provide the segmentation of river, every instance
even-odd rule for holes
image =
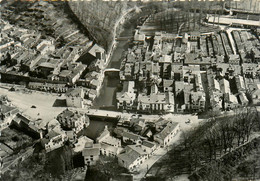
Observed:
[[[93,105],[93,108],[116,110],[116,94],[117,88],[120,83],[120,79],[118,73],[117,74],[109,75],[106,74],[103,83],[102,88],[101,88],[99,97],[96,98]],[[123,52],[127,50],[129,46],[129,40],[120,40],[122,41],[118,41],[117,45],[113,53],[110,61],[107,67],[108,68],[115,68],[119,70],[123,53]],[[136,26],[135,23],[130,24],[129,22],[127,26],[120,35],[120,37],[126,37],[133,36],[133,32]]]

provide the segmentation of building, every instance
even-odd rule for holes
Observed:
[[[185,96],[185,100],[186,110],[197,112],[206,110],[205,109],[206,97],[205,92],[200,91],[196,92],[193,91],[189,93],[186,93],[190,96]]]
[[[11,124],[12,120],[16,115],[19,111],[17,108],[2,104],[1,106],[0,104],[0,131],[6,128]]]
[[[34,82],[30,82],[29,81],[28,88],[31,89],[42,91],[49,91],[59,93],[65,93],[68,89],[67,85],[65,84],[56,84],[48,83]]]
[[[164,79],[163,82],[163,86],[164,92],[168,92],[166,91],[172,92],[173,90],[174,81],[172,80]]]
[[[155,151],[157,147],[156,143],[146,140],[143,140],[142,145],[150,149],[150,154],[152,155],[154,151]]]
[[[137,109],[138,111],[145,112],[163,112],[170,113],[174,112],[174,97],[172,92],[167,92],[163,93],[155,93],[148,95],[143,94],[139,94],[138,96],[137,103],[138,101]]]
[[[125,132],[127,131],[123,132],[123,136],[121,137],[123,137],[123,141],[126,142],[130,142],[136,144],[141,144],[141,139],[140,135],[135,134],[130,132]]]
[[[235,54],[232,54],[228,56],[229,60],[229,63],[235,65],[239,65],[240,63],[240,58],[238,54],[234,55]]]
[[[146,159],[147,161],[149,154],[149,152],[147,152],[146,147],[141,145],[128,145],[126,148],[126,152],[118,155],[118,164],[121,166],[126,168],[130,171],[132,171],[138,169],[139,166],[145,162]]]
[[[91,166],[89,165],[95,165],[98,159],[99,159],[100,153],[100,148],[101,148],[100,144],[94,144],[90,142],[86,143],[85,147],[82,152],[82,156],[84,157],[84,161],[85,165]]]
[[[145,34],[139,32],[141,31],[137,30],[136,29],[134,37],[134,41],[141,42],[145,43],[143,42],[145,42]]]
[[[125,81],[123,84],[123,88],[122,92],[118,92],[116,95],[117,103],[117,108],[121,110],[132,110],[133,108],[134,102],[136,98],[136,94],[134,88],[135,84],[134,81]]]
[[[106,53],[104,49],[96,44],[94,46],[90,47],[87,51],[86,59],[91,62],[98,59],[104,60],[105,64],[106,62]],[[88,64],[88,62],[83,62],[84,64]]]
[[[251,91],[250,96],[251,94],[252,104],[256,105],[260,105],[260,86],[258,83],[256,87],[258,88],[255,88],[255,89]]]
[[[80,136],[77,140],[77,141],[74,145],[74,149],[73,147],[74,152],[79,153],[77,152],[82,152],[85,147],[85,145],[92,144],[93,144],[94,141],[91,139],[85,136]]]
[[[233,109],[237,107],[238,107],[238,101],[236,96],[230,93],[226,93],[225,95],[224,93],[224,101],[223,99],[224,103],[224,109],[228,110]]]
[[[40,127],[36,124],[34,123],[36,122],[27,116],[21,113],[17,113],[15,116],[14,118],[13,116],[12,125],[14,125],[16,127],[21,129],[31,136],[35,138],[42,138],[42,131]]]
[[[235,77],[237,90],[240,91],[245,91],[246,89],[245,83],[243,77],[239,75]]]
[[[230,87],[229,81],[223,78],[223,79],[220,80],[220,87],[223,94],[227,94],[231,92]]]
[[[112,146],[108,144],[104,143],[99,144],[101,145],[100,151],[102,155],[107,156],[115,157],[116,156],[120,154],[123,150],[123,149],[122,147],[118,147]]]
[[[178,123],[170,121],[171,122],[168,122],[165,126],[160,132],[155,134],[154,136],[154,140],[158,143],[159,143],[160,147],[164,147],[168,146],[174,137],[180,130],[180,125]]]
[[[198,32],[191,32],[189,35],[189,41],[197,41],[200,37],[200,33]]]
[[[87,115],[79,112],[78,111],[74,111],[67,109],[65,110],[57,116],[57,120],[58,120],[62,128],[66,130],[71,130],[75,132],[76,133],[80,132],[83,128],[88,126],[90,121]]]
[[[58,134],[58,133],[54,131],[51,131],[47,134],[48,138],[49,139],[44,138],[42,139],[45,144],[44,144],[46,152],[49,152],[59,148],[63,146],[66,140],[67,139],[66,134]]]
[[[107,126],[106,125],[103,131],[99,136],[98,138],[97,136],[96,142],[98,143],[102,143],[112,146],[117,147],[121,147],[121,140],[120,140],[116,138],[111,136]]]
[[[240,92],[238,96],[239,103],[243,106],[247,106],[249,102],[249,100],[247,98],[245,93],[244,92]]]
[[[73,89],[70,89],[66,94],[66,103],[68,107],[72,107],[83,108],[84,106],[84,92],[82,88],[77,88]]]

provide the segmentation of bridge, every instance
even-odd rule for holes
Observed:
[[[115,40],[118,41],[123,41],[130,40],[134,37],[132,36],[129,36],[125,37],[116,37]]]
[[[108,68],[104,70],[104,74],[106,72],[120,72],[120,69],[112,68]]]

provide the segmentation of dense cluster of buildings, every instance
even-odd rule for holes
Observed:
[[[131,171],[136,170],[148,159],[153,156],[154,153],[157,149],[166,148],[171,144],[173,139],[180,130],[180,127],[178,123],[167,120],[161,118],[155,121],[154,121],[152,125],[148,123],[148,121],[139,117],[133,117],[129,119],[127,118],[121,118],[118,123],[114,131],[117,137],[121,138],[122,142],[125,147],[124,152],[118,155],[118,164],[126,168]]]
[[[123,84],[123,90],[117,93],[117,108],[121,110],[134,111],[149,113],[163,112],[167,113],[178,112],[202,112],[207,108],[229,109],[250,103],[259,104],[259,95],[254,95],[259,93],[259,81],[260,69],[259,65],[260,45],[259,37],[253,32],[247,30],[237,31],[226,30],[224,31],[201,34],[197,32],[186,33],[182,36],[161,32],[157,32],[154,37],[139,38],[142,35],[135,36],[134,46],[128,52],[125,58],[121,64],[120,73],[120,79]],[[249,83],[252,88],[248,87]]]
[[[62,93],[68,92],[68,88],[75,85],[85,87],[87,103],[89,106],[98,94],[103,80],[103,70],[106,63],[106,53],[104,49],[91,41],[85,34],[81,32],[76,24],[68,16],[63,13],[59,14],[55,7],[48,2],[39,1],[30,6],[20,14],[16,14],[6,9],[2,14],[1,23],[1,42],[0,47],[1,73],[3,81],[12,82],[25,82],[28,88],[43,91]]]

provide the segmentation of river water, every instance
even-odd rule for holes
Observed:
[[[119,73],[115,74],[114,72],[113,75],[107,74],[109,75],[105,75],[105,76],[99,97],[95,99],[93,106],[95,108],[111,110],[116,110],[116,94],[117,88],[120,83]],[[129,41],[127,40],[120,40],[117,45],[113,53],[110,61],[107,68],[114,68],[119,69],[121,63],[123,52],[127,50],[129,46]],[[120,35],[120,37],[126,37],[133,36],[133,32],[136,26],[135,24],[128,24],[128,25]]]

